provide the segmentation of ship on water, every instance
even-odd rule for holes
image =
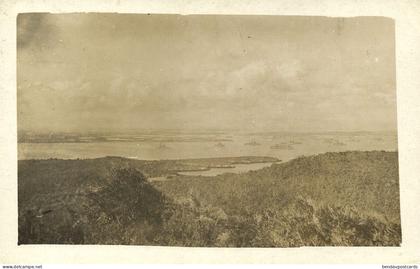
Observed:
[[[292,150],[294,149],[292,145],[286,144],[276,144],[270,147],[271,149],[282,150]]]
[[[222,143],[220,142],[216,144],[215,143],[215,147],[219,148],[223,148],[226,146]]]
[[[251,141],[244,144],[244,145],[251,146],[257,146],[262,145],[254,140],[256,139],[254,139],[252,140]]]
[[[160,143],[158,147],[158,149],[170,149],[170,147],[169,147],[163,143]]]

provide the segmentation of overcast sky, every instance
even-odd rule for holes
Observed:
[[[396,130],[396,111],[394,25],[392,20],[384,18],[345,18],[266,16],[210,16],[83,14],[49,15],[44,14],[22,14],[18,18],[18,130],[39,131],[118,131],[160,129],[234,129],[258,131],[296,131],[300,132],[382,130]]]

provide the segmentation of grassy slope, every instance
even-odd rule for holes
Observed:
[[[342,153],[329,153],[307,157],[298,158],[282,164],[275,164],[267,168],[242,174],[227,174],[218,176],[210,180],[205,177],[184,177],[174,180],[163,182],[154,182],[155,186],[171,197],[177,198],[190,195],[206,204],[210,204],[220,207],[232,215],[248,209],[257,209],[261,210],[272,207],[281,207],[296,196],[308,198],[320,203],[354,207],[358,210],[371,214],[377,214],[399,223],[399,204],[398,167],[397,152],[344,152]]]
[[[396,152],[346,152],[342,153],[329,153],[315,156],[299,158],[283,164],[276,164],[264,169],[239,175],[227,174],[212,178],[194,177],[184,177],[162,182],[147,183],[142,173],[149,175],[163,174],[181,164],[166,161],[158,162],[137,161],[120,158],[105,158],[90,160],[67,161],[61,160],[19,161],[19,243],[60,243],[147,244],[192,246],[257,246],[346,245],[399,245],[401,238],[399,215],[398,160]]]

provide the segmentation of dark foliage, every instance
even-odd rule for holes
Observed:
[[[387,152],[344,152],[297,158],[289,162],[243,174],[226,174],[212,178],[194,177],[178,177],[172,180],[149,183],[141,170],[141,166],[154,165],[149,162],[110,158],[91,160],[67,161],[53,160],[19,162],[19,244],[43,243],[66,244],[124,244],[190,246],[247,247],[346,246],[398,246],[401,241],[401,233],[399,211],[398,166],[397,153]],[[167,161],[150,168],[146,171],[158,171]]]

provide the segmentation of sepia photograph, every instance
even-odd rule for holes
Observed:
[[[323,246],[351,246],[400,247],[402,242],[397,122],[395,22],[392,18],[373,16],[345,17],[266,15],[209,15],[93,13],[20,13],[17,17],[17,143],[18,244],[136,245],[153,246],[252,248],[285,248]]]

